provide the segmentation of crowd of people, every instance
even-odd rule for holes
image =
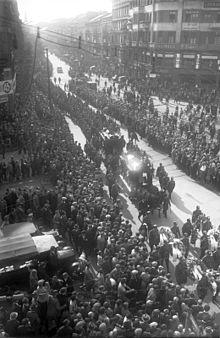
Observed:
[[[86,103],[90,100],[85,96],[86,102],[73,95],[68,97],[59,87],[51,86],[54,116],[51,120],[46,84],[41,71],[36,78],[22,121],[27,139],[25,143],[27,163],[25,171],[13,158],[8,162],[12,168],[13,176],[3,176],[3,180],[12,182],[26,176],[47,174],[54,186],[50,189],[39,187],[7,189],[1,201],[0,210],[3,220],[2,226],[31,219],[40,223],[40,230],[56,230],[66,244],[74,248],[80,263],[72,266],[67,271],[58,267],[56,249],[51,248],[50,259],[42,264],[32,261],[30,268],[29,287],[25,296],[14,302],[10,308],[0,307],[0,336],[17,336],[28,337],[41,334],[46,336],[91,338],[100,337],[136,338],[151,337],[201,337],[214,338],[219,336],[219,325],[217,325],[208,305],[204,305],[201,298],[203,293],[194,294],[186,288],[187,274],[185,259],[181,259],[176,268],[177,285],[171,276],[169,258],[171,254],[169,243],[160,244],[160,236],[156,226],[150,227],[150,217],[148,213],[143,215],[142,226],[137,233],[133,235],[130,221],[123,217],[123,211],[118,200],[105,198],[103,174],[100,168],[101,161],[98,153],[91,149],[84,152],[80,145],[70,133],[65,118],[68,114],[81,128],[88,142],[101,130],[115,128],[114,122],[99,111],[95,111]],[[165,187],[164,171],[159,167],[156,174],[160,180],[161,188]],[[198,218],[201,214],[193,216],[193,224],[201,224]],[[95,273],[91,267],[90,258],[95,259]],[[133,129],[133,116],[129,112],[128,117],[132,120]],[[183,232],[187,233],[189,227],[185,226]],[[142,231],[146,225],[149,232]],[[195,317],[196,325],[191,317]],[[188,237],[192,236],[192,230]]]
[[[139,80],[130,79],[128,74],[128,81],[124,85],[120,85],[118,98],[120,98],[120,91],[123,92],[124,100],[128,104],[112,101],[111,93],[115,94],[114,88],[115,88],[114,82],[105,86],[98,95],[93,93],[85,88],[78,89],[81,97],[100,109],[106,106],[111,106],[111,114],[125,124],[129,129],[131,128],[147,139],[150,145],[168,153],[176,164],[189,175],[194,178],[199,180],[202,184],[207,184],[219,189],[220,176],[219,148],[219,134],[216,124],[218,104],[218,97],[217,92],[211,84],[201,85],[182,80],[178,82],[172,81],[162,78]],[[168,108],[166,114],[161,114],[156,108],[152,107],[150,96],[158,96],[161,101],[165,100],[167,104],[172,98],[177,105],[175,113],[171,113]],[[100,75],[106,73],[97,66],[93,70],[97,75],[97,81],[100,82]],[[187,108],[182,108],[180,102],[188,102]]]

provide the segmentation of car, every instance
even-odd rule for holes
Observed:
[[[62,67],[58,66],[60,67],[57,67],[57,73],[63,73],[63,71]]]

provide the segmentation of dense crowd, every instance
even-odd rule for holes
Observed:
[[[198,288],[198,295],[189,291],[185,286],[187,279],[187,269],[185,259],[181,258],[176,268],[177,285],[171,278],[169,258],[171,254],[170,245],[165,241],[161,246],[159,232],[157,226],[149,226],[149,214],[143,215],[142,225],[136,236],[132,232],[130,222],[123,217],[123,211],[118,200],[104,199],[103,174],[100,169],[101,161],[97,152],[89,151],[86,155],[70,133],[65,118],[66,113],[79,125],[89,142],[95,134],[104,128],[115,129],[115,124],[99,111],[95,111],[72,94],[68,99],[59,87],[52,87],[54,118],[51,119],[43,78],[39,73],[26,110],[28,118],[22,120],[27,134],[27,153],[28,169],[19,171],[19,176],[12,174],[12,181],[28,176],[48,173],[54,188],[24,188],[8,189],[1,201],[1,213],[4,219],[3,227],[9,223],[25,221],[30,217],[41,224],[40,230],[57,230],[63,241],[74,248],[79,257],[78,264],[69,267],[68,271],[63,268],[58,268],[56,249],[51,248],[48,261],[43,264],[33,261],[30,266],[29,285],[27,294],[19,300],[15,300],[8,312],[5,307],[0,307],[0,336],[17,336],[28,337],[40,334],[61,337],[107,337],[129,338],[136,337],[219,337],[219,326],[214,323],[214,318],[208,305],[203,305],[202,299],[204,295]],[[202,225],[205,216],[197,212],[193,219],[193,224]],[[183,229],[183,234],[188,232],[191,237],[193,227],[186,225]],[[96,272],[92,270],[89,258],[95,259]],[[161,186],[165,184],[161,176],[162,169],[158,169],[156,174],[161,180]],[[199,287],[210,286],[204,276],[205,283],[200,282]],[[16,167],[12,158],[9,162],[12,169]],[[192,315],[198,324],[192,324]],[[143,231],[146,225],[150,232]],[[146,239],[150,245],[149,250]],[[6,176],[5,181],[10,179]]]
[[[202,101],[204,105],[198,105],[188,104],[184,109],[177,105],[174,113],[170,113],[168,107],[166,112],[162,114],[155,108],[150,95],[157,94],[151,90],[151,84],[148,94],[148,86],[145,91],[137,92],[137,88],[129,89],[125,84],[124,91],[124,101],[112,99],[110,95],[105,95],[107,89],[97,94],[87,89],[78,88],[78,92],[85,100],[101,109],[106,106],[106,112],[127,126],[128,130],[137,132],[142,137],[146,138],[151,146],[166,152],[172,157],[175,164],[189,175],[204,184],[210,184],[219,190],[220,178],[219,139],[219,133],[216,129],[217,109],[215,102],[215,95],[207,96],[203,96],[208,100]]]

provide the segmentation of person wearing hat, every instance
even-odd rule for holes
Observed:
[[[187,232],[183,234],[183,238],[181,240],[184,246],[185,252],[185,258],[187,258],[189,253],[190,248],[189,235],[188,236]]]
[[[30,322],[28,318],[23,318],[20,325],[18,326],[17,331],[18,336],[25,337],[29,337],[34,336],[35,332],[33,327],[32,327]]]
[[[173,224],[173,226],[171,228],[172,233],[175,235],[175,238],[180,238],[181,236],[179,228],[177,224],[178,223],[174,221]]]
[[[205,255],[206,250],[210,249],[209,248],[209,242],[208,238],[207,233],[208,232],[204,231],[202,236],[200,240],[200,259],[202,259]]]
[[[196,288],[198,296],[201,300],[203,300],[207,294],[208,292],[208,288],[209,290],[211,286],[207,276],[204,274],[203,274],[201,279],[199,280]]]
[[[71,326],[70,325],[70,321],[68,319],[64,319],[62,324],[64,324],[59,328],[58,328],[56,336],[59,337],[71,338],[72,336],[73,330]]]
[[[179,262],[176,266],[175,269],[175,274],[176,282],[180,285],[185,284],[187,283],[187,279],[188,271],[186,263],[183,257],[180,257]]]
[[[182,231],[183,236],[185,233],[189,236],[191,235],[193,228],[192,224],[190,220],[191,219],[187,219],[187,221],[183,224]]]
[[[62,287],[57,295],[58,305],[59,303],[58,307],[60,311],[61,315],[68,309],[68,302],[67,289],[66,287]]]
[[[164,262],[165,261],[167,272],[168,274],[169,272],[169,258],[172,253],[172,249],[170,244],[166,241],[168,240],[164,240],[164,244],[160,246],[159,251],[159,263],[162,267]]]
[[[156,224],[154,224],[153,229],[149,231],[149,242],[151,250],[152,252],[154,246],[158,246],[160,242],[160,234]]]
[[[220,264],[220,246],[219,244],[217,248],[213,253],[214,265],[214,269],[217,270]]]
[[[16,312],[11,312],[10,314],[10,318],[6,323],[5,329],[6,333],[10,336],[8,337],[16,337],[17,335],[17,330],[20,323],[19,322],[17,319],[18,317],[18,313]]]
[[[202,262],[205,264],[206,268],[211,269],[211,270],[214,269],[214,259],[212,254],[211,251],[207,250],[205,251],[205,255],[202,259]]]

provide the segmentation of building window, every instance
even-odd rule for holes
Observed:
[[[197,11],[186,11],[184,14],[183,21],[187,23],[191,23],[191,22],[195,23],[199,22],[200,17],[200,13]]]
[[[204,16],[203,21],[204,23],[208,23],[212,22],[212,17],[210,13],[205,13]]]
[[[215,39],[215,45],[220,45],[220,36],[216,36]]]
[[[172,33],[172,35],[168,35],[168,43],[173,44],[171,43],[175,43],[175,37]]]
[[[195,36],[191,36],[190,38],[189,36],[189,44],[195,45],[197,42],[197,40]]]
[[[220,13],[217,13],[216,18],[216,22],[219,23],[220,23]]]
[[[174,11],[170,11],[169,14],[169,22],[171,23],[175,23],[176,21],[176,12]]]

